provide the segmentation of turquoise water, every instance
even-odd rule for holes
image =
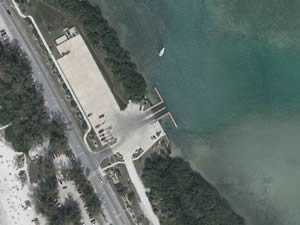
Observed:
[[[217,187],[223,195],[229,199],[234,208],[246,218],[249,224],[266,225],[293,225],[300,224],[300,196],[297,191],[300,186],[299,170],[300,166],[300,43],[300,2],[295,0],[288,1],[254,0],[250,1],[234,0],[230,1],[220,0],[203,1],[199,0],[182,1],[178,0],[108,0],[96,0],[104,13],[119,32],[123,43],[129,50],[149,83],[149,90],[156,84],[165,100],[168,108],[173,114],[179,126],[176,131],[170,124],[166,125],[173,144],[174,153],[180,155],[191,162],[194,167]],[[157,56],[159,48],[166,46],[166,54],[161,58]]]

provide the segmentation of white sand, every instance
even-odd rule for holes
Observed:
[[[42,225],[46,224],[45,219],[37,215],[34,209],[33,203],[30,197],[29,185],[27,183],[22,187],[21,181],[17,178],[19,170],[23,170],[26,169],[26,164],[23,168],[17,169],[15,168],[14,157],[18,154],[9,146],[5,142],[1,137],[0,140],[0,219],[0,224],[11,225],[33,225],[32,219],[37,217]],[[25,206],[25,200],[30,200],[32,208],[25,209],[21,206]]]

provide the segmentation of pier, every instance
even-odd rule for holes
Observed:
[[[149,108],[146,110],[151,110],[164,103],[164,101],[159,92],[157,88],[155,86],[154,89],[156,93],[160,100],[159,102],[153,105]]]
[[[162,103],[164,103],[164,101],[160,93],[157,88],[158,87],[154,87],[154,90],[159,98],[159,102],[156,103],[147,109],[147,111],[150,110],[152,111],[152,115],[151,118],[153,119],[153,123],[157,121],[159,121],[164,118],[168,116],[171,120],[175,128],[178,128],[178,126],[171,112],[167,111],[166,106]]]

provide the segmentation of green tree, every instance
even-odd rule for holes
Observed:
[[[232,224],[239,225],[243,225],[245,224],[243,219],[233,211],[227,201],[220,196],[216,189],[198,174],[192,170],[189,164],[180,158],[172,158],[168,156],[163,157],[157,155],[146,160],[142,178],[146,187],[150,187],[151,191],[149,197],[155,211],[159,216],[162,225],[193,225],[197,224],[224,225]]]
[[[17,151],[27,152],[31,146],[43,142],[45,137],[49,135],[50,124],[44,103],[44,99],[42,95],[38,90],[32,78],[32,72],[29,60],[25,54],[17,45],[11,43],[4,47],[0,45],[0,120],[0,124],[12,124],[9,128],[5,130],[5,137]]]
[[[97,7],[93,6],[87,1],[61,0],[44,0],[49,4],[55,7],[60,7],[64,11],[70,13],[74,18],[81,22],[83,31],[92,44],[94,49],[105,50],[105,61],[110,68],[114,76],[113,83],[120,83],[121,88],[124,92],[123,97],[134,101],[138,101],[142,100],[146,93],[146,83],[144,78],[141,74],[137,72],[137,67],[132,61],[128,51],[121,47],[117,32],[112,28],[102,14],[101,10]]]

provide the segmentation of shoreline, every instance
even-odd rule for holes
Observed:
[[[147,96],[150,100],[151,96],[150,98],[151,94],[147,94]],[[163,129],[165,133],[166,128],[163,128]],[[186,161],[188,161],[182,157],[181,158]],[[162,123],[160,123],[161,125],[162,127]],[[206,177],[205,180],[207,180]],[[197,172],[198,172],[198,171],[197,170]],[[200,174],[200,173],[199,172],[199,174]],[[201,176],[202,176],[202,175],[201,174]],[[214,187],[215,187],[215,186],[214,185]]]

